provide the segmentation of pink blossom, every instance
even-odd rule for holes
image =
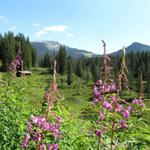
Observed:
[[[130,115],[129,109],[128,111],[126,108],[126,110],[122,112],[122,114],[124,118],[128,118]]]
[[[128,126],[125,124],[125,120],[121,120],[120,123],[122,127],[122,128],[126,128]]]
[[[142,102],[141,101],[140,105],[143,109],[145,106],[146,105]]]
[[[103,120],[105,119],[103,112],[99,112],[100,119]]]
[[[42,137],[40,133],[39,132],[35,132],[37,133],[34,133],[32,139],[33,141],[37,141],[38,142],[42,140]]]
[[[109,110],[112,109],[112,105],[106,101],[103,101],[103,106],[104,108]]]
[[[38,150],[44,150],[44,145],[43,144],[39,144],[38,146]]]
[[[58,148],[58,144],[49,144],[48,146],[48,150],[57,150]]]
[[[112,96],[112,102],[115,102],[116,100],[116,96]]]
[[[28,133],[26,133],[25,139],[23,141],[21,145],[21,147],[26,148],[28,147],[28,145],[30,138],[30,134]]]
[[[115,110],[115,112],[121,112],[123,108],[123,106],[119,104],[117,104]]]
[[[97,137],[101,137],[102,135],[102,134],[101,130],[96,130],[95,133]]]
[[[97,91],[95,91],[95,97],[99,99],[103,98],[102,97],[101,93]]]
[[[133,100],[132,99],[132,104],[138,104],[139,102],[139,100],[137,99]]]
[[[102,85],[102,80],[97,80],[96,84],[98,85]]]
[[[127,110],[130,112],[131,110],[131,106],[128,106]]]

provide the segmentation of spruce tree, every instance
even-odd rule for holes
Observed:
[[[32,48],[32,66],[35,67],[36,67],[37,63],[37,50],[34,48]]]
[[[59,72],[62,76],[63,75],[67,72],[66,71],[67,57],[66,50],[65,46],[60,46],[59,50],[57,54],[57,63],[58,69],[57,67],[58,74]]]
[[[2,56],[2,65],[4,66],[2,66],[4,71],[8,71],[9,70],[9,66],[12,60],[15,56],[16,52],[15,51],[15,41],[14,34],[11,32],[6,33],[4,34],[4,38],[2,44],[2,52],[1,50]]]
[[[78,59],[76,66],[76,67],[75,71],[77,76],[80,77],[84,76],[83,75],[82,63],[80,59]]]
[[[70,85],[72,84],[72,63],[71,56],[68,57],[67,66],[67,84]]]

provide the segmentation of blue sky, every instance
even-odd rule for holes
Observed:
[[[0,34],[9,31],[13,31],[15,34],[19,32],[24,33],[25,36],[29,36],[31,41],[40,40],[49,40],[58,41],[69,46],[87,50],[91,51],[95,53],[102,54],[102,48],[101,39],[105,40],[107,44],[107,48],[108,52],[113,52],[123,47],[121,46],[127,46],[134,42],[139,42],[150,45],[150,0],[0,0]]]

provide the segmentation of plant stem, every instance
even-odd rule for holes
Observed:
[[[111,142],[111,150],[113,150],[113,145],[114,133],[114,124],[113,122],[112,129]]]

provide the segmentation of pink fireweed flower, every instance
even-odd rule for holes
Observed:
[[[37,124],[38,122],[38,118],[33,116],[32,114],[30,119],[34,122],[32,123]]]
[[[57,150],[58,148],[58,144],[49,144],[48,146],[48,150]]]
[[[43,144],[39,144],[38,146],[38,150],[44,150],[44,145]]]
[[[97,80],[96,85],[98,85],[98,86],[102,85],[102,80]]]
[[[42,137],[40,133],[37,132],[33,134],[32,140],[38,142],[42,140]]]
[[[103,120],[105,119],[104,114],[101,112],[99,112],[100,119]]]
[[[109,110],[112,109],[112,105],[106,101],[103,101],[103,106],[104,108]]]
[[[112,102],[115,102],[116,100],[116,96],[112,96]]]
[[[98,121],[97,119],[96,124],[99,124],[99,120]]]
[[[141,98],[137,99],[136,99],[132,101],[132,104],[140,105],[143,109],[145,106],[145,105],[142,100]]]
[[[130,115],[130,113],[128,109],[127,109],[123,111],[122,114],[124,118],[128,118]]]
[[[95,133],[97,137],[101,137],[102,135],[102,131],[100,130],[96,130]]]
[[[57,126],[53,124],[50,124],[50,126],[49,130],[54,134],[56,139],[59,140],[61,135],[61,134]]]
[[[107,85],[107,90],[106,88],[107,92],[112,92],[116,90],[116,87],[114,83],[110,83],[112,84]]]
[[[145,106],[146,105],[142,102],[141,101],[140,105],[143,109]]]
[[[120,123],[122,127],[122,128],[126,128],[128,126],[125,124],[125,120],[121,120]]]
[[[105,89],[105,86],[103,85],[99,87],[101,88],[100,89],[101,93],[104,93]]]
[[[127,110],[130,112],[131,110],[131,106],[128,106]]]
[[[41,124],[40,128],[44,130],[49,130],[49,123],[43,123],[45,124]]]
[[[132,99],[132,104],[138,104],[139,102],[139,100],[137,99],[133,100]]]
[[[107,85],[107,87],[108,88],[105,90],[109,92],[111,88],[111,85]]]
[[[96,85],[94,85],[93,90],[94,94],[95,92],[95,91],[99,90],[98,89]]]
[[[32,132],[33,128],[33,125],[29,122],[27,122],[27,125],[30,132]]]
[[[99,99],[103,98],[102,97],[101,93],[99,91],[95,91],[95,93],[94,93],[96,98]]]
[[[26,133],[25,139],[23,141],[21,145],[21,147],[26,148],[28,147],[28,145],[30,138],[31,138],[29,133]]]
[[[123,106],[119,104],[117,104],[115,108],[115,112],[121,112],[123,108]]]
[[[32,114],[31,119],[31,120],[34,124],[38,124],[41,128],[43,125],[44,124],[46,124],[46,120],[45,117],[39,116],[34,117]]]
[[[112,91],[112,92],[116,90],[116,87],[114,83],[112,84],[111,85],[110,91]]]

